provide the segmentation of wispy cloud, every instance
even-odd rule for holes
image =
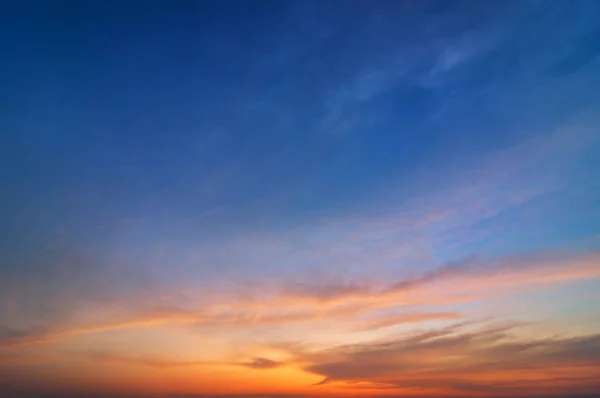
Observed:
[[[472,258],[439,267],[435,247],[461,244],[475,235],[469,226],[531,200],[559,186],[564,176],[558,171],[596,136],[590,131],[566,126],[547,136],[535,137],[507,150],[483,159],[479,169],[459,173],[450,186],[427,178],[436,188],[420,192],[401,206],[385,206],[383,213],[352,213],[331,219],[312,222],[275,233],[263,231],[182,250],[183,254],[173,253],[173,275],[184,269],[186,279],[169,281],[142,273],[140,267],[107,264],[76,250],[50,250],[48,258],[25,273],[3,271],[0,293],[0,312],[5,320],[0,333],[0,348],[54,341],[72,336],[116,329],[152,326],[165,323],[192,324],[224,328],[272,326],[354,316],[395,304],[399,306],[451,303],[510,293],[516,289],[527,289],[598,276],[597,252],[577,258],[520,258],[492,260]],[[214,287],[192,272],[209,266],[216,269],[227,268],[232,272],[211,276],[217,279]],[[449,282],[457,284],[451,289],[439,289]],[[427,318],[429,311],[417,311],[420,317]],[[415,276],[416,265],[425,272]],[[247,276],[256,270],[258,277]],[[544,178],[537,178],[543,169]]]
[[[282,363],[266,358],[260,357],[256,357],[258,358],[254,358],[251,362],[244,363],[241,365],[254,369],[271,369],[276,368],[282,366]]]
[[[314,362],[306,370],[325,377],[321,384],[339,382],[353,383],[360,382],[371,383],[371,388],[418,387],[425,393],[442,389],[448,394],[460,394],[479,392],[509,393],[513,395],[526,394],[535,391],[541,394],[553,392],[551,388],[570,389],[574,392],[592,392],[600,387],[597,377],[600,373],[600,335],[528,339],[520,338],[515,334],[519,328],[510,325],[502,326],[491,325],[471,330],[466,326],[455,326],[433,332],[425,332],[396,339],[339,347],[321,352],[301,354],[305,360]]]
[[[365,321],[365,325],[358,328],[360,330],[374,330],[387,327],[416,323],[421,323],[429,321],[450,320],[455,320],[463,318],[465,315],[455,312],[448,312],[430,313],[425,312],[421,313],[410,313],[396,314],[372,317]]]
[[[285,363],[267,358],[263,357],[257,357],[246,360],[236,361],[238,362],[213,361],[176,360],[166,357],[138,356],[121,352],[94,352],[85,354],[84,357],[90,360],[102,363],[118,363],[138,366],[160,368],[170,368],[193,367],[201,368],[230,367],[241,367],[250,369],[261,370],[273,369],[285,366]]]
[[[466,302],[511,294],[600,276],[600,253],[590,253],[581,256],[554,255],[503,258],[493,261],[470,258],[458,263],[451,263],[416,277],[390,282],[386,285],[354,285],[350,288],[324,285],[320,287],[316,281],[314,287],[308,287],[298,290],[295,284],[275,296],[269,295],[266,299],[240,300],[233,295],[227,302],[216,301],[192,310],[175,307],[150,310],[125,302],[120,305],[130,306],[127,312],[108,322],[95,321],[84,324],[56,324],[43,329],[16,329],[6,325],[1,337],[0,348],[4,349],[49,342],[80,335],[120,329],[148,327],[164,324],[223,329],[275,328],[298,323],[309,323],[332,319],[342,320],[352,329],[375,329],[398,324],[406,324],[438,320],[458,319],[462,316],[455,312],[434,312],[427,310],[425,306]],[[387,308],[394,310],[392,315],[377,315],[376,311]]]
[[[198,361],[181,361],[158,358],[153,358],[129,356],[122,354],[114,354],[98,352],[98,353],[89,354],[89,358],[95,361],[106,363],[122,363],[132,365],[144,366],[160,368],[196,367],[201,366],[211,365],[211,363]]]
[[[162,311],[152,314],[136,313],[122,320],[118,320],[110,322],[98,322],[86,325],[52,324],[44,328],[34,328],[22,330],[16,330],[10,327],[5,327],[3,332],[0,336],[0,350],[12,348],[16,348],[33,344],[49,343],[76,336],[114,330],[154,326],[171,322],[175,323],[184,322],[191,322],[191,319],[198,319],[192,314],[184,314],[180,311],[174,309],[167,312]]]

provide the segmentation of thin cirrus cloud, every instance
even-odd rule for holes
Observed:
[[[192,361],[180,361],[156,358],[130,357],[122,355],[98,352],[100,353],[93,353],[88,355],[91,360],[103,363],[120,363],[132,365],[153,367],[158,368],[170,368],[187,367],[208,366],[212,363]]]
[[[268,358],[258,357],[259,358],[255,358],[251,361],[246,363],[241,364],[249,368],[256,369],[271,369],[276,368],[282,366],[282,363],[280,362],[269,359]]]
[[[238,367],[242,367],[259,370],[264,369],[274,369],[285,365],[284,363],[267,358],[261,357],[252,358],[250,361],[232,362],[198,361],[182,361],[165,358],[161,358],[136,356],[129,356],[124,354],[104,352],[87,353],[87,358],[93,361],[104,363],[119,363],[139,366],[159,368],[199,367],[231,366]]]
[[[429,313],[426,312],[422,313],[414,313],[396,314],[376,317],[365,322],[364,326],[359,327],[359,330],[376,330],[381,328],[414,323],[422,323],[427,321],[442,320],[455,320],[463,318],[463,314],[455,312],[449,312]]]
[[[421,229],[434,229],[433,242],[461,226],[468,225],[536,197],[526,179],[508,189],[505,183],[515,184],[514,176],[532,169],[545,167],[551,159],[556,165],[559,159],[570,159],[591,136],[585,130],[564,128],[558,130],[551,141],[537,139],[485,160],[480,173],[465,178],[445,196],[426,196],[418,207],[409,207],[387,216],[371,219],[367,217],[329,222],[295,231],[281,237],[250,236],[240,241],[233,240],[221,247],[228,263],[246,263],[285,262],[290,274],[281,281],[281,292],[262,282],[253,287],[253,280],[243,279],[244,290],[259,297],[269,291],[278,299],[318,301],[327,306],[336,301],[365,297],[369,301],[388,295],[396,289],[438,278],[438,273],[449,273],[447,267],[429,272],[418,278],[401,281],[391,288],[381,281],[388,282],[387,268],[415,261],[435,266],[430,240],[415,232]],[[59,258],[57,267],[45,263],[40,266],[39,281],[7,276],[3,293],[8,317],[18,318],[17,303],[31,301],[27,289],[34,289],[40,317],[36,322],[42,325],[32,328],[5,326],[4,339],[20,345],[30,341],[54,340],[62,336],[53,323],[61,323],[61,316],[70,314],[80,302],[103,303],[109,307],[122,305],[135,313],[150,313],[142,316],[124,314],[118,317],[126,321],[111,321],[90,326],[69,328],[71,334],[83,334],[99,330],[168,322],[210,323],[233,326],[247,324],[275,324],[283,322],[300,322],[332,314],[319,314],[311,307],[279,314],[222,316],[206,315],[202,309],[185,309],[177,287],[167,287],[167,293],[172,297],[165,300],[155,295],[150,301],[143,298],[154,288],[136,272],[126,271],[126,275],[135,276],[135,281],[126,283],[127,292],[116,294],[111,287],[118,278],[122,279],[123,269],[111,269],[110,273],[86,275],[84,270],[94,270],[87,258],[67,253],[66,258]],[[547,170],[549,184],[533,189],[543,193],[561,183]],[[327,268],[330,275],[322,274],[324,264],[343,264],[345,268],[344,283],[339,281],[341,273],[333,267]],[[364,264],[375,266],[384,265],[381,276],[374,272],[364,273]],[[57,281],[71,277],[75,271],[77,281],[65,289]],[[568,274],[558,276],[550,269],[545,278],[569,278]],[[533,158],[524,156],[533,147],[537,147]],[[504,199],[496,193],[503,188],[509,195]],[[324,284],[314,283],[315,277],[329,282]],[[570,140],[574,131],[580,139]],[[502,278],[508,284],[510,273]],[[155,285],[162,290],[163,281]],[[38,300],[40,294],[49,299]],[[167,315],[154,314],[163,310]],[[362,282],[354,282],[359,275]],[[364,282],[374,278],[373,284]]]
[[[428,308],[438,305],[449,305],[470,302],[542,288],[550,288],[555,285],[600,277],[600,257],[597,252],[578,256],[550,256],[501,259],[493,262],[469,258],[462,262],[449,264],[417,277],[389,283],[387,286],[364,286],[360,289],[345,289],[341,286],[320,285],[315,281],[311,288],[299,290],[289,289],[287,293],[266,300],[236,301],[234,295],[228,305],[221,302],[209,303],[195,311],[175,307],[151,310],[131,307],[126,314],[111,322],[72,326],[57,324],[41,330],[19,330],[5,326],[0,347],[5,349],[34,344],[47,343],[79,335],[90,334],[111,330],[145,328],[166,324],[223,329],[274,328],[333,319],[346,320],[352,329],[371,330],[397,325],[439,320],[460,319],[463,315],[456,312],[432,312]],[[394,309],[392,314],[378,315],[377,310]],[[332,292],[326,298],[320,290]]]

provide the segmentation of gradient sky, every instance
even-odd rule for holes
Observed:
[[[595,0],[383,1],[61,1],[0,1],[0,397],[310,398],[315,397],[573,397],[600,394],[600,2]]]

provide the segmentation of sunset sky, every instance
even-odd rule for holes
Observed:
[[[0,0],[0,398],[184,398],[591,397],[600,392],[600,0],[373,1],[347,0],[158,1],[154,0]]]

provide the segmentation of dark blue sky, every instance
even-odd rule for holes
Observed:
[[[523,138],[520,126],[538,135],[570,115],[569,111],[596,100],[594,90],[581,91],[587,83],[562,82],[574,73],[586,73],[600,46],[595,2],[550,3],[542,6],[535,2],[378,2],[357,4],[340,13],[338,5],[326,2],[261,2],[260,6],[244,3],[180,2],[173,4],[158,2],[105,2],[93,5],[76,2],[38,4],[18,3],[2,13],[3,47],[2,78],[7,170],[8,204],[11,213],[43,211],[51,224],[91,218],[87,222],[144,215],[191,218],[216,207],[226,207],[224,216],[290,219],[297,212],[322,215],[360,202],[391,179],[413,188],[410,176],[416,168],[473,167],[459,162],[462,157],[501,149]],[[264,215],[257,201],[289,191],[290,197]],[[563,86],[559,95],[546,85]],[[217,224],[226,221],[215,215]]]

